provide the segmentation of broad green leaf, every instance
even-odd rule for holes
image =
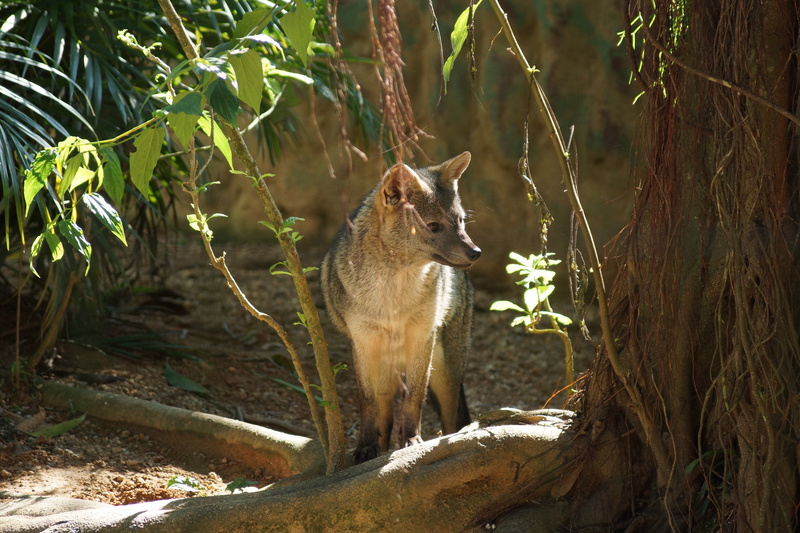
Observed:
[[[290,42],[297,52],[300,59],[304,66],[308,67],[308,50],[315,25],[315,13],[313,9],[307,6],[303,0],[296,0],[296,10],[283,16],[280,20],[282,26],[285,34]]]
[[[170,385],[177,387],[188,392],[203,394],[210,394],[210,391],[206,388],[183,375],[172,369],[168,363],[165,365],[163,373]]]
[[[555,285],[540,285],[535,288],[539,293],[539,297],[540,301],[543,301],[549,297],[555,289]]]
[[[83,414],[82,416],[63,422],[35,432],[31,433],[32,436],[50,438],[58,436],[73,429],[85,421],[86,414]]]
[[[136,151],[130,156],[130,166],[131,178],[135,186],[144,196],[148,195],[149,183],[161,152],[162,145],[165,135],[163,128],[156,127],[146,129],[135,139],[134,144]]]
[[[238,98],[248,105],[254,110],[257,115],[260,111],[260,108],[264,86],[264,79],[260,56],[253,50],[248,50],[241,54],[229,54],[229,61],[233,68],[236,75],[236,80],[238,87]]]
[[[123,192],[124,194],[124,178],[118,157],[112,148],[108,147],[100,148],[101,158],[103,162],[104,176],[103,184],[105,189],[113,202],[117,205],[121,203]]]
[[[96,171],[91,170],[82,165],[78,169],[74,177],[71,182],[69,188],[69,192],[92,179],[96,175]]]
[[[50,250],[53,262],[60,260],[64,254],[64,249],[63,244],[60,239],[56,234],[46,230],[43,234],[45,240]]]
[[[219,78],[210,83],[205,92],[210,106],[221,116],[232,125],[236,126],[236,118],[239,108],[239,100],[229,88],[224,80]]]
[[[511,251],[509,254],[509,258],[510,258],[515,261],[521,265],[531,264],[531,259],[527,258],[516,252]]]
[[[50,174],[54,168],[58,152],[56,149],[48,149],[38,152],[32,164],[30,169],[26,171],[24,183],[24,196],[26,207],[25,215],[27,216],[33,200],[36,195],[45,185]]]
[[[491,305],[490,310],[495,311],[500,311],[513,310],[521,312],[526,312],[521,307],[514,303],[509,301],[496,301]]]
[[[454,26],[451,36],[452,53],[444,63],[443,72],[445,95],[447,91],[447,86],[454,63],[462,48],[468,34],[468,27],[470,7],[467,7],[458,18]],[[471,7],[474,16],[475,11],[481,3],[481,0],[477,0]]]
[[[198,121],[201,117],[196,115],[192,115],[184,113],[172,113],[167,116],[167,121],[181,145],[186,149],[190,140],[196,129]]]
[[[77,250],[85,257],[87,264],[86,273],[88,273],[90,265],[91,251],[92,251],[90,243],[85,238],[83,231],[76,223],[69,219],[63,220],[57,223],[58,232],[66,238],[67,242]]]
[[[64,196],[70,189],[71,185],[83,163],[83,158],[79,155],[72,156],[67,162],[66,168],[63,172],[61,181],[58,187],[58,191],[61,196]]]
[[[127,245],[121,218],[117,212],[106,200],[102,195],[96,193],[82,194],[82,200],[89,210],[97,217],[100,222],[116,236],[123,244]]]
[[[259,8],[245,14],[239,22],[237,22],[233,35],[234,38],[242,38],[249,35],[260,34],[271,20],[271,11],[264,8]]]
[[[230,168],[233,169],[232,152],[228,141],[221,129],[219,125],[215,123],[213,129],[213,137],[212,134],[212,124],[210,118],[206,115],[205,115],[199,119],[198,123],[202,131],[211,138],[216,147],[216,149],[220,151],[228,162]]]
[[[534,312],[541,303],[538,290],[536,287],[529,289],[524,292],[524,301],[528,312]]]
[[[185,91],[178,94],[172,104],[165,107],[164,110],[172,114],[184,113],[190,115],[194,115],[198,116],[202,115],[204,103],[202,93],[193,91]]]

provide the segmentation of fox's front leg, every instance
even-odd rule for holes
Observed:
[[[378,457],[380,453],[388,451],[393,423],[393,401],[399,378],[390,357],[385,353],[384,336],[379,334],[373,335],[360,335],[357,339],[353,339],[353,357],[358,390],[360,414],[360,429],[358,442],[353,457],[356,464]]]
[[[406,389],[401,410],[401,445],[405,447],[422,442],[421,433],[421,416],[428,385],[434,341],[434,336],[431,332],[430,327],[415,332],[413,327],[409,327],[408,336],[409,344],[407,344],[406,369]]]

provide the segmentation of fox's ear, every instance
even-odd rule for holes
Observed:
[[[388,207],[397,205],[408,201],[410,197],[414,192],[423,191],[430,188],[417,176],[413,169],[402,163],[398,163],[388,170],[383,176],[379,193],[378,201],[384,206]]]
[[[461,154],[445,162],[440,165],[443,180],[447,182],[454,182],[460,178],[470,164],[471,158],[471,154],[468,150]]]

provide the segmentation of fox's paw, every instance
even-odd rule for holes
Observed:
[[[358,445],[353,454],[353,460],[354,464],[359,464],[377,457],[380,455],[380,450],[378,442],[372,444]]]
[[[424,441],[423,440],[420,435],[415,435],[411,437],[406,439],[405,438],[404,447],[409,447],[416,444],[420,444]]]

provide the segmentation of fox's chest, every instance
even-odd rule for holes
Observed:
[[[402,332],[414,324],[427,324],[431,327],[440,325],[449,304],[445,278],[440,265],[433,263],[417,270],[409,270],[374,272],[370,275],[361,277],[356,286],[350,288],[352,306],[348,314],[358,317],[357,321],[363,324],[370,324],[384,329],[388,332]]]

